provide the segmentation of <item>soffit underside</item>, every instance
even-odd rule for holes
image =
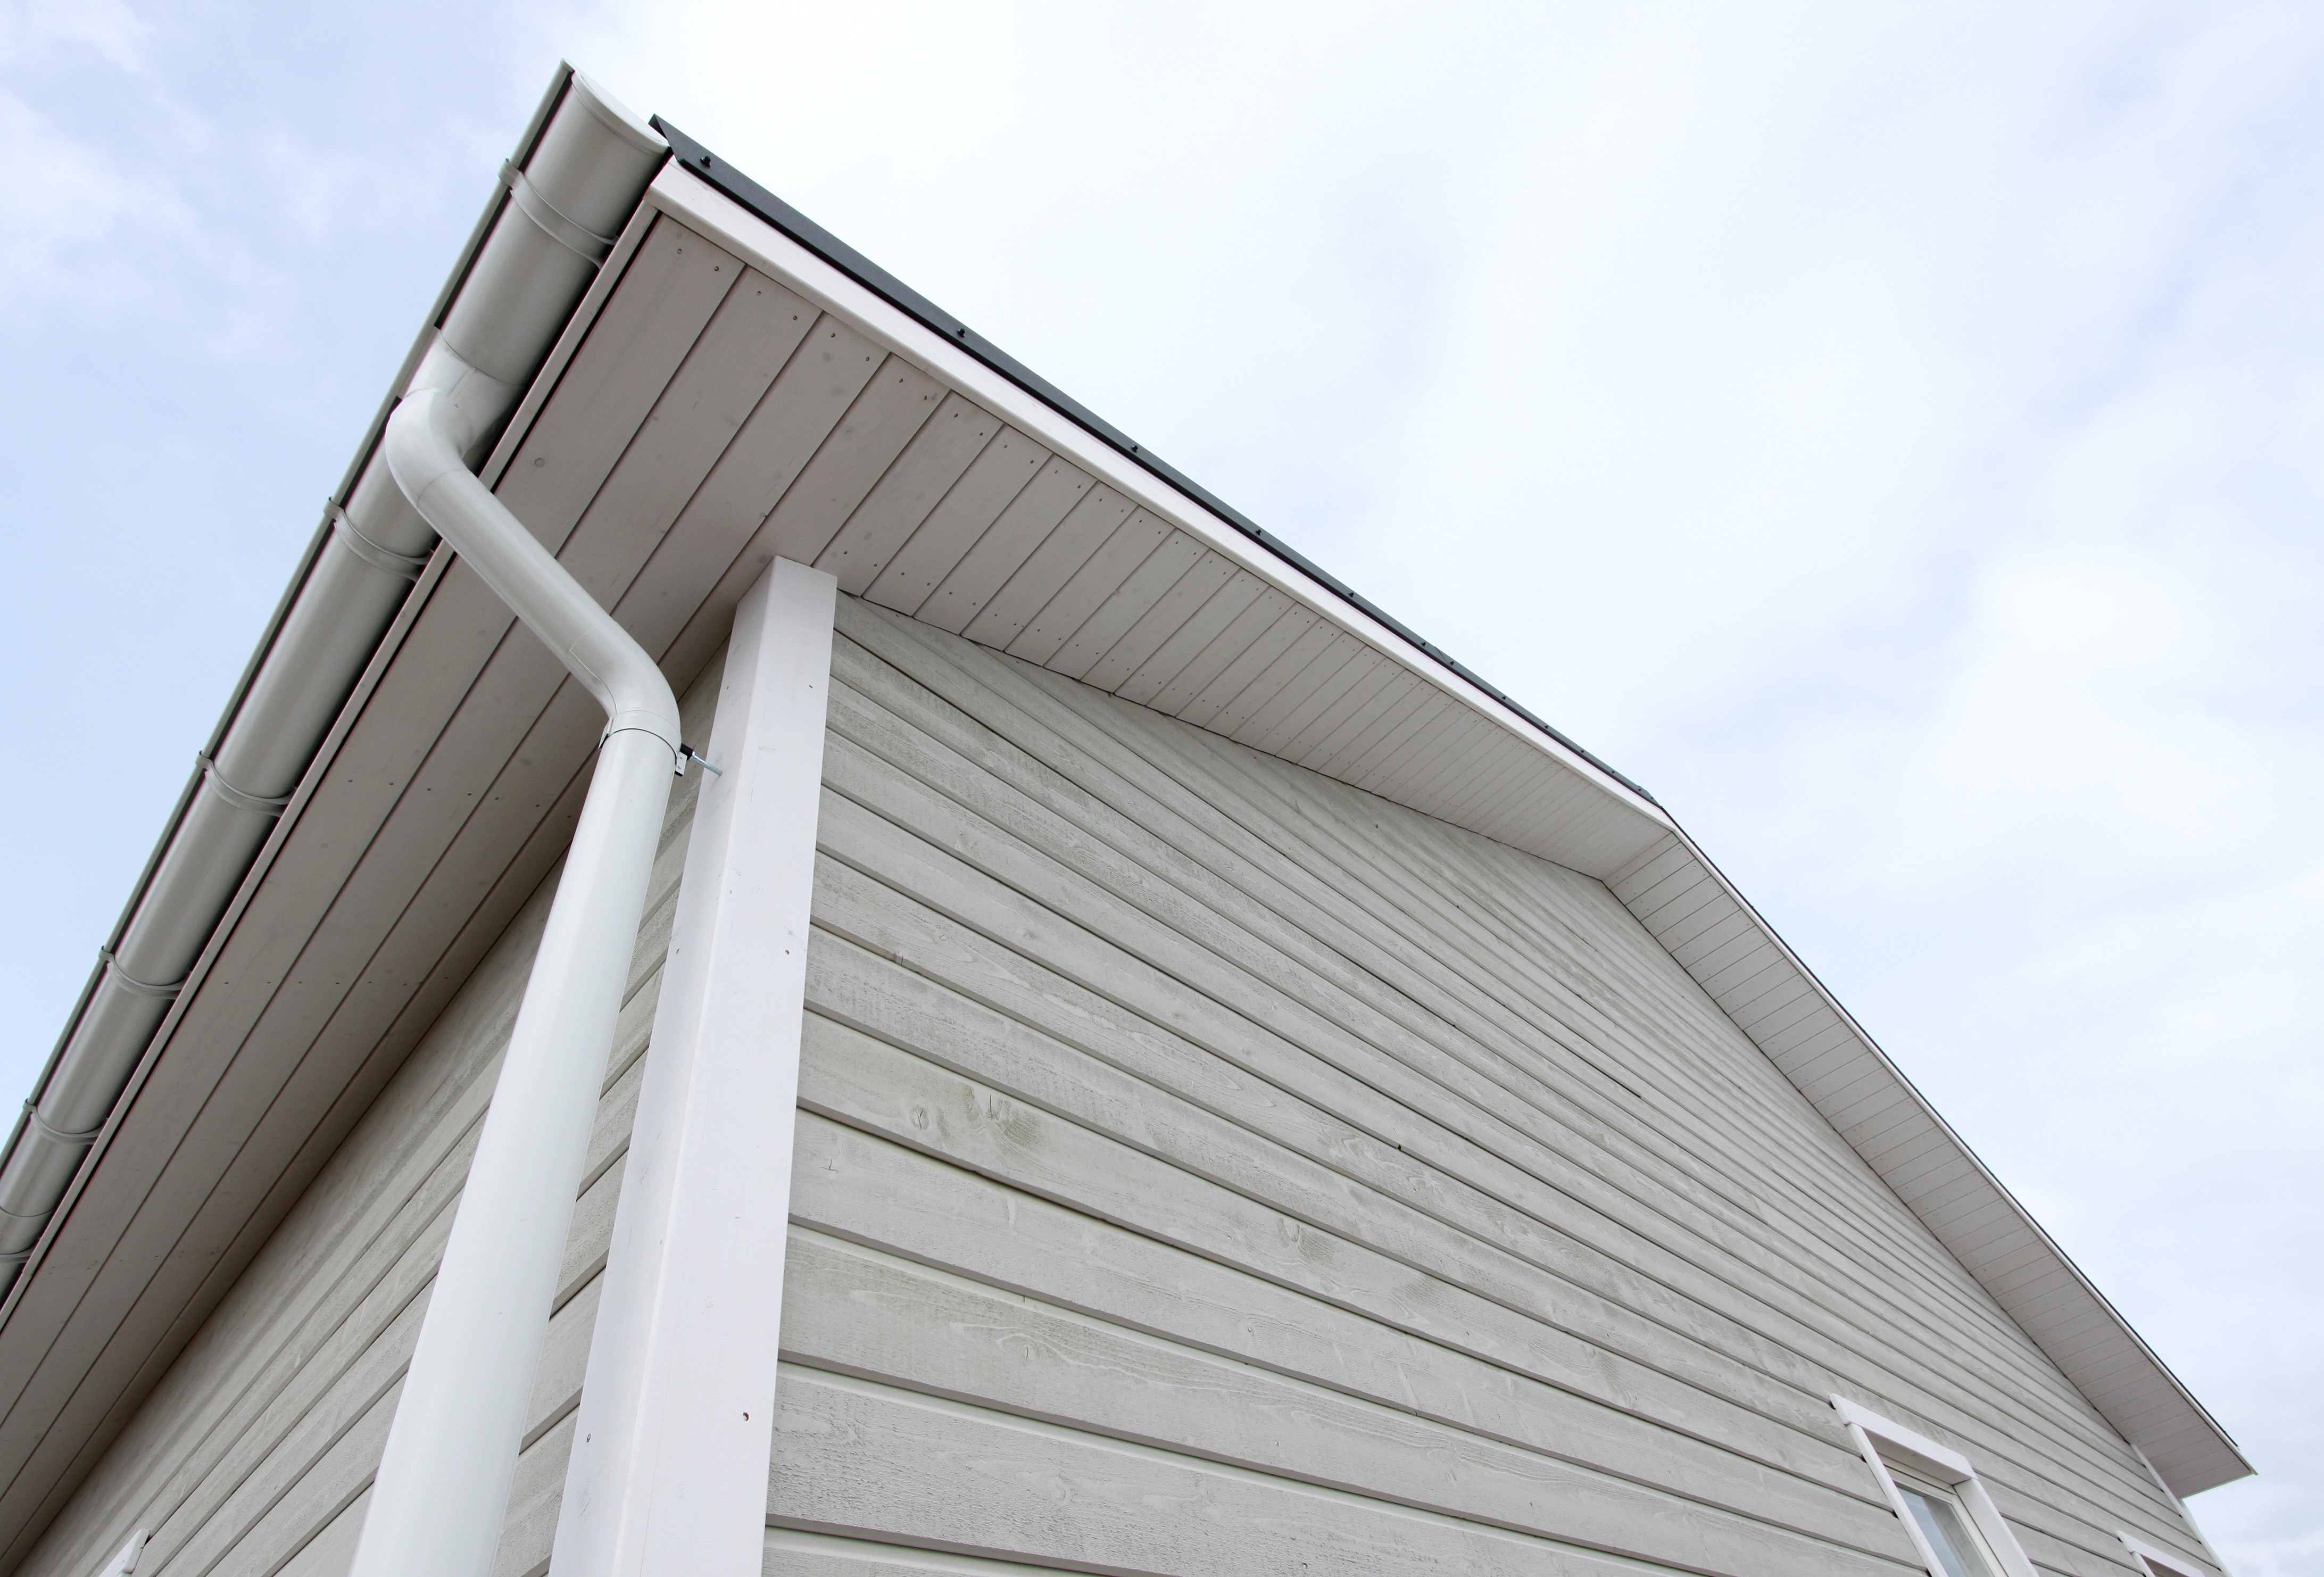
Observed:
[[[683,170],[669,167],[647,198],[736,259],[739,286],[693,347],[666,401],[708,417],[732,441],[657,480],[680,530],[696,516],[763,519],[753,552],[816,564],[855,595],[1608,882],[1720,1007],[1790,1078],[2115,1426],[2144,1449],[2182,1495],[2249,1473],[2233,1443],[1766,924],[1659,809],[1556,745],[1226,530],[1192,501],[1101,447],[1077,440],[1079,429]],[[715,411],[676,395],[687,379],[724,395]],[[761,356],[755,379],[721,370]]]
[[[1128,468],[1110,466],[1056,421],[846,294],[850,285],[770,229],[735,245],[742,212],[688,177],[666,170],[496,450],[486,480],[678,679],[708,660],[741,595],[777,555],[824,566],[852,593],[1603,880],[1645,917],[1646,898],[1631,881],[1683,838],[1659,812]],[[576,810],[596,723],[588,703],[462,566],[439,554],[149,1056],[143,1090],[123,1107],[0,1332],[0,1437],[37,1443],[0,1460],[0,1545],[37,1526],[192,1328],[234,1265],[553,860]],[[1753,916],[1665,944],[1796,1083],[1818,1054],[1910,1091],[1844,1018]],[[2150,1455],[2185,1448],[2185,1471],[2219,1471],[2217,1431],[2113,1317],[2075,1325],[2090,1358],[2067,1370]],[[1938,1223],[1964,1149],[1936,1123],[1931,1185],[1865,1153],[1983,1280],[1994,1260]],[[1995,1292],[2043,1346],[2041,1306]],[[2109,1365],[2129,1380],[2110,1404],[2091,1389]]]

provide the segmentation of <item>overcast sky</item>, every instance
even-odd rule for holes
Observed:
[[[234,680],[512,140],[560,53],[706,143],[1654,789],[2238,1438],[2264,1476],[2200,1497],[2194,1508],[2240,1577],[2324,1572],[2324,6],[2306,4],[1370,5],[721,5],[406,0],[392,7],[0,3],[0,134],[14,173],[0,220],[8,562],[0,649],[23,727],[7,779],[0,1082],[28,1089]]]

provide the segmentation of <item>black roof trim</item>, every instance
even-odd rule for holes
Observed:
[[[670,143],[676,159],[683,167],[892,305],[1068,419],[1111,448],[1198,503],[1281,560],[1650,803],[1659,804],[1651,793],[1360,595],[1051,384],[954,317],[932,303],[659,115],[650,124]]]

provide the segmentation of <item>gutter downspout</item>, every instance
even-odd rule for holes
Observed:
[[[179,812],[0,1159],[0,1299],[42,1243],[57,1210],[346,701],[437,543],[434,532],[405,500],[374,451],[329,507],[330,524],[213,743]],[[481,445],[515,407],[669,151],[664,140],[580,75],[560,64],[541,109],[501,179],[508,195],[472,247],[473,260],[439,301],[440,325],[420,370],[452,352],[470,374],[462,401]]]
[[[659,667],[466,466],[481,425],[462,397],[477,386],[472,369],[447,351],[431,355],[387,427],[383,450],[396,481],[420,513],[558,655],[609,714],[600,752],[399,1400],[352,1568],[353,1577],[487,1577],[497,1552],[530,1398],[673,778],[685,765],[676,700]]]

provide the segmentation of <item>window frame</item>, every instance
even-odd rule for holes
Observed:
[[[2002,1577],[2036,1577],[2035,1571],[1967,1457],[1843,1397],[1830,1397],[1854,1444],[1867,1462],[1930,1577],[1945,1577],[1943,1565],[1910,1510],[1895,1473],[1900,1471],[1942,1488],[1957,1500]]]
[[[2208,1577],[2208,1573],[2183,1556],[2162,1550],[2125,1531],[2117,1530],[2117,1536],[2131,1556],[2132,1564],[2145,1577]]]

